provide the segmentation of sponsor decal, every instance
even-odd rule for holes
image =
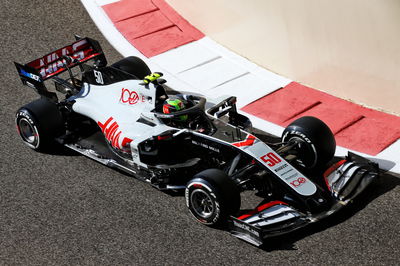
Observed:
[[[26,85],[34,89],[36,89],[35,85],[27,81],[26,80]]]
[[[254,154],[257,155],[258,161],[268,168],[270,171],[287,184],[290,188],[294,190],[298,193],[305,196],[312,195],[317,189],[314,183],[312,182],[306,177],[287,162],[277,153],[267,146],[259,150],[255,150]]]
[[[288,167],[288,164],[286,163],[274,169],[275,172],[278,172],[287,167]]]
[[[98,124],[106,138],[114,148],[118,148],[119,149],[123,148],[129,144],[132,140],[132,139],[125,137],[123,139],[121,143],[120,142],[120,137],[122,133],[117,122],[116,121],[115,122],[113,117],[110,117],[104,124],[100,122],[98,122]]]
[[[267,166],[272,167],[278,163],[282,162],[281,161],[281,160],[277,155],[272,152],[270,152],[260,157],[261,160],[267,164]]]
[[[291,135],[295,135],[299,136],[303,139],[308,143],[312,144],[311,140],[304,134],[302,132],[295,130],[291,130],[293,131],[288,132],[287,131],[283,137],[284,141],[285,139],[289,134]]]
[[[280,174],[282,176],[283,176],[289,173],[295,169],[291,168],[290,169]]]
[[[185,198],[186,206],[189,207],[190,206],[189,201],[189,187],[186,187],[185,192]]]
[[[240,223],[234,220],[233,219],[234,226],[235,226],[251,233],[258,237],[260,236],[258,232],[249,226],[245,224]]]
[[[305,178],[301,177],[300,177],[295,180],[289,183],[291,184],[291,185],[296,188],[304,184],[304,182],[305,184],[307,180]]]
[[[213,151],[216,152],[218,152],[219,154],[220,150],[218,148],[208,145],[204,143],[199,142],[195,140],[192,140],[192,144],[200,146]]]
[[[40,81],[40,77],[34,74],[26,72],[25,70],[21,69],[20,70],[20,74],[24,76],[32,79],[38,81]]]
[[[33,133],[34,137],[35,137],[33,141],[29,141],[24,138],[24,143],[30,147],[35,149],[39,147],[40,143],[40,138],[38,130],[34,122],[31,117],[25,110],[20,110],[16,115],[16,124],[17,130],[21,137],[22,137],[21,133],[21,129],[19,127],[18,118],[21,117],[24,119],[26,119],[33,128]]]
[[[295,173],[291,175],[290,176],[285,178],[285,180],[289,180],[294,178],[294,177],[298,176],[297,173]]]
[[[65,68],[66,61],[65,59],[57,60],[58,59],[63,56],[68,55],[72,52],[69,52],[67,48],[65,48],[61,50],[61,56],[56,52],[53,53],[44,58],[40,59],[39,72],[43,78],[53,73],[56,73],[61,70]],[[85,58],[85,55],[83,51],[79,51],[75,53],[72,53],[71,58],[81,60]],[[48,62],[53,62],[51,61],[56,61],[53,63],[45,63]]]
[[[133,105],[139,102],[145,102],[145,98],[142,94],[140,98],[138,94],[136,91],[131,91],[127,89],[123,88],[122,87],[120,99],[119,101],[126,104]]]
[[[42,78],[47,78],[64,70],[65,68],[66,60],[61,58],[64,56],[69,56],[75,59],[79,60],[88,59],[95,56],[100,53],[94,53],[94,51],[86,39],[83,39],[76,42],[71,45],[64,47],[49,54],[43,57],[28,63],[28,65],[38,70]]]
[[[23,117],[28,120],[29,123],[35,127],[36,127],[34,122],[31,117],[25,110],[22,110],[18,112],[16,116],[16,120],[19,116]]]

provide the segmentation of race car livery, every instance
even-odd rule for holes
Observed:
[[[236,97],[228,96],[220,102],[208,101],[200,95],[181,94],[166,87],[162,73],[152,72],[139,57],[127,57],[109,66],[97,40],[76,36],[75,42],[26,64],[15,63],[19,76],[24,84],[36,90],[41,97],[19,109],[16,115],[17,130],[24,143],[34,150],[47,151],[61,145],[108,166],[121,170],[161,190],[183,191],[189,212],[197,221],[206,225],[226,228],[235,236],[258,246],[270,237],[290,232],[327,217],[344,207],[378,177],[379,171],[377,165],[350,152],[345,158],[334,157],[336,145],[332,132],[324,122],[314,117],[301,117],[286,127],[281,137],[276,137],[252,128],[250,120],[236,110]],[[253,191],[259,203],[252,209],[241,209],[241,198],[244,191]],[[45,84],[53,80],[55,90],[48,90]]]

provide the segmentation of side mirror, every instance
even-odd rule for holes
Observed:
[[[249,118],[243,115],[236,112],[232,112],[230,113],[229,114],[229,124],[239,127],[239,128],[248,132],[252,132],[252,123]]]
[[[223,108],[220,110],[216,112],[215,111],[214,117],[215,115],[218,119],[219,118],[223,116],[232,111],[232,106],[228,106],[228,107]]]

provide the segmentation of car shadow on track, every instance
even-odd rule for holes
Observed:
[[[379,179],[377,180],[357,197],[354,201],[340,211],[325,219],[293,232],[280,236],[273,237],[265,240],[265,242],[260,248],[265,251],[284,250],[296,250],[295,243],[304,238],[325,230],[331,227],[336,226],[351,218],[366,207],[370,203],[382,195],[392,190],[400,185],[400,176],[392,173],[382,173]]]
[[[54,144],[54,146],[44,151],[37,151],[37,152],[50,155],[61,156],[83,156],[83,155],[69,148],[58,144]]]

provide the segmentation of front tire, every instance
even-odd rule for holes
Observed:
[[[54,145],[54,138],[61,135],[64,131],[64,125],[62,117],[57,105],[49,100],[43,98],[32,102],[20,108],[16,114],[16,124],[18,132],[23,141],[26,145],[34,150],[41,151],[49,150]]]
[[[197,221],[208,226],[218,226],[224,224],[229,216],[237,213],[240,208],[240,191],[234,182],[222,171],[218,169],[207,169],[194,176],[194,177],[187,185],[185,192],[185,197],[187,206],[190,212]]]
[[[305,116],[293,121],[284,131],[282,135],[282,142],[288,142],[295,141],[299,144],[295,147],[298,164],[307,169],[314,169],[324,165],[332,159],[335,153],[336,147],[336,142],[333,134],[329,128],[324,122],[317,118],[309,116]]]

